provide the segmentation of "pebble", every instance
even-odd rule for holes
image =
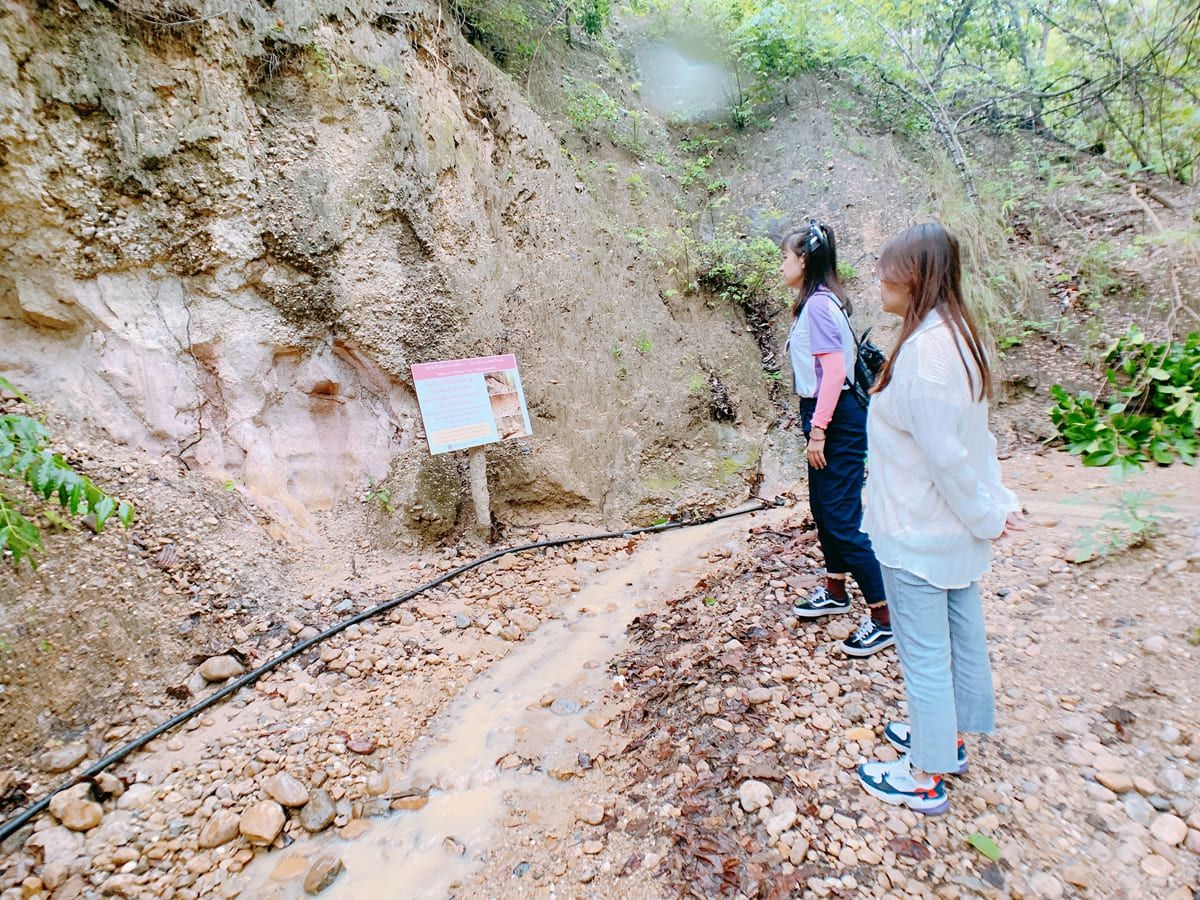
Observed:
[[[205,680],[211,683],[224,681],[232,677],[239,676],[245,672],[245,668],[233,657],[229,655],[223,655],[208,658],[199,666],[199,671]]]
[[[83,839],[81,835],[62,826],[52,826],[35,832],[25,843],[25,849],[41,860],[44,865],[49,866],[56,863],[67,863],[74,859],[82,849]]]
[[[1048,898],[1058,898],[1063,895],[1064,889],[1061,882],[1051,874],[1043,872],[1035,875],[1031,880],[1030,885],[1035,894],[1039,897]]]
[[[804,838],[797,838],[792,844],[791,848],[788,855],[789,862],[793,865],[799,865],[804,862],[810,848],[810,842]]]
[[[1140,866],[1143,871],[1152,878],[1164,878],[1170,875],[1174,868],[1173,864],[1168,860],[1161,856],[1156,854],[1152,854],[1142,859]]]
[[[80,832],[87,831],[99,825],[103,817],[103,810],[99,803],[82,799],[72,799],[63,805],[56,815],[62,825],[73,831]]]
[[[1151,833],[1155,838],[1168,846],[1175,846],[1182,843],[1187,836],[1188,829],[1186,823],[1177,816],[1170,814],[1164,814],[1155,819],[1150,828]]]
[[[144,810],[152,803],[157,793],[156,789],[151,785],[143,783],[134,783],[124,792],[117,801],[117,808],[123,810]]]
[[[44,752],[38,759],[38,766],[42,771],[52,774],[57,774],[71,770],[87,756],[87,748],[81,744],[71,744]]]
[[[350,752],[359,755],[369,755],[375,752],[377,748],[377,741],[373,738],[365,737],[363,738],[354,738],[347,742],[346,747]]]
[[[215,812],[205,824],[200,833],[198,841],[200,847],[204,849],[211,849],[225,844],[234,839],[239,833],[239,816],[230,810],[221,809]]]
[[[286,818],[283,809],[276,801],[265,800],[253,805],[243,813],[239,821],[239,831],[251,844],[263,846],[271,844],[279,834]]]
[[[1156,777],[1156,781],[1160,788],[1170,794],[1176,794],[1183,793],[1187,788],[1187,779],[1179,769],[1173,766],[1168,766],[1160,770]]]
[[[582,708],[581,704],[572,698],[558,697],[550,705],[551,712],[559,716],[566,716],[578,713]]]
[[[739,800],[743,809],[748,812],[753,812],[761,808],[770,806],[773,799],[773,792],[769,786],[759,781],[753,780],[746,780],[739,789]]]
[[[590,855],[595,855],[601,852],[604,846],[602,842],[598,840],[588,840],[583,843],[582,848],[583,853]]]
[[[331,855],[325,855],[316,859],[312,864],[304,880],[304,891],[311,895],[319,894],[330,886],[344,870],[344,864],[341,858]]]
[[[292,808],[299,808],[309,802],[309,792],[302,782],[287,772],[280,772],[266,780],[263,785],[264,791],[282,806]]]
[[[302,827],[309,832],[320,832],[329,826],[337,815],[335,805],[328,791],[323,788],[317,788],[310,793],[308,801],[299,812],[299,820]]]
[[[1120,793],[1128,792],[1134,789],[1134,784],[1133,780],[1129,775],[1119,772],[1098,772],[1095,780],[1113,792]]]
[[[1144,652],[1154,655],[1160,654],[1166,651],[1168,647],[1166,640],[1160,635],[1153,635],[1142,641],[1141,646]]]
[[[1085,889],[1089,887],[1091,883],[1091,871],[1087,866],[1080,864],[1072,864],[1067,866],[1063,870],[1063,878],[1067,883],[1080,888]]]
[[[581,809],[578,814],[578,819],[583,822],[590,825],[598,825],[603,822],[605,815],[605,811],[603,806],[599,804],[588,804]]]

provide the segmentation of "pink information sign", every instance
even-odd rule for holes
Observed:
[[[418,400],[431,454],[437,454],[525,436],[532,433],[524,395],[514,354],[504,355],[416,364],[411,367]]]

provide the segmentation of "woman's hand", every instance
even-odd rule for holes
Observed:
[[[822,469],[826,467],[825,450],[826,435],[823,428],[813,427],[810,432],[807,447],[807,458],[811,467],[815,469]]]
[[[1019,510],[1007,513],[1004,527],[999,537],[1002,538],[1010,536],[1012,532],[1022,531],[1026,530],[1026,527],[1023,513]]]

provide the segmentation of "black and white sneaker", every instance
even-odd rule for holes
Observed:
[[[851,608],[851,603],[848,595],[843,599],[837,599],[830,595],[824,586],[819,586],[812,591],[808,598],[794,605],[792,614],[804,618],[817,618],[828,615],[848,612]]]
[[[857,657],[864,657],[872,655],[894,645],[895,639],[891,628],[879,624],[868,615],[864,617],[855,632],[841,644],[843,650],[847,655]]]

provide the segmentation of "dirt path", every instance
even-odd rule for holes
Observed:
[[[1094,526],[1123,491],[1058,453],[1008,460],[1009,477],[1033,516],[1032,530],[1003,548],[985,586],[1002,721],[997,735],[971,744],[971,773],[953,786],[952,813],[930,821],[877,804],[852,784],[853,763],[879,751],[881,726],[900,713],[901,692],[893,653],[851,663],[832,652],[830,641],[854,622],[798,623],[788,617],[789,598],[815,581],[819,571],[801,507],[622,545],[594,545],[501,562],[377,623],[366,623],[129,762],[100,786],[112,794],[69,798],[2,849],[0,897],[157,896],[292,897],[320,883],[325,859],[345,865],[325,896],[531,896],[832,895],[1192,897],[1199,862],[1200,652],[1186,640],[1200,623],[1200,481],[1184,467],[1148,472],[1132,486],[1151,493],[1136,510],[1164,516],[1166,537],[1080,567],[1065,562],[1082,528]],[[738,791],[753,779],[773,795],[767,814],[745,812]],[[975,832],[992,837],[1003,855],[994,863],[964,843]],[[95,814],[100,824],[80,832],[58,823],[79,825]]]

